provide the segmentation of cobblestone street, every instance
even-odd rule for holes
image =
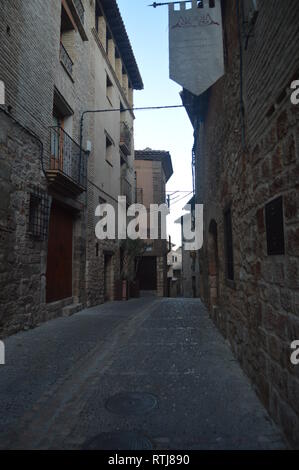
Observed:
[[[85,310],[71,317],[54,320],[35,329],[12,336],[6,340],[6,365],[0,368],[0,448],[45,449],[76,449],[109,447],[121,449],[125,439],[131,439],[130,449],[145,448],[151,444],[155,449],[281,449],[285,446],[277,429],[273,424],[232,354],[230,349],[209,318],[200,300],[174,299],[161,299],[147,297],[127,302],[116,302]],[[108,406],[107,401],[118,393],[139,392],[132,401],[124,396]]]

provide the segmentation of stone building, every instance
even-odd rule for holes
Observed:
[[[147,209],[149,214],[150,204],[156,204],[160,205],[166,203],[166,184],[172,175],[173,171],[171,157],[169,152],[149,149],[139,151],[135,151],[136,196],[137,203],[143,204]],[[159,239],[155,240],[147,239],[147,249],[140,262],[137,275],[140,285],[141,291],[151,291],[162,297],[167,295],[167,263],[168,241],[160,236],[161,232],[159,229]],[[150,220],[148,215],[148,238],[149,236],[149,222]]]
[[[1,191],[0,214],[0,289],[1,293],[0,334],[5,336],[24,328],[29,328],[62,314],[68,315],[87,305],[93,305],[113,296],[113,284],[119,260],[117,242],[110,243],[94,240],[95,207],[104,200],[116,203],[118,194],[126,194],[129,200],[135,195],[133,166],[134,148],[132,135],[134,117],[131,111],[123,111],[133,106],[133,89],[141,89],[143,85],[133,53],[116,1],[62,0],[25,2],[20,0],[0,1],[0,79],[5,85],[5,105],[0,107],[0,183]],[[110,108],[120,110],[112,113],[85,114],[82,121],[82,112]]]
[[[196,203],[204,203],[204,246],[200,253],[200,293],[217,325],[230,342],[236,356],[255,385],[258,394],[276,422],[280,424],[290,442],[295,446],[299,446],[299,368],[291,364],[291,343],[299,338],[299,229],[298,206],[299,158],[299,107],[292,104],[290,98],[290,86],[292,81],[299,78],[299,3],[295,0],[278,1],[268,0],[256,2],[228,0],[222,2],[226,74],[203,95],[196,97],[184,90],[182,94],[183,101],[195,130]]]

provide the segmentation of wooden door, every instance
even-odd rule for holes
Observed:
[[[66,210],[53,202],[51,210],[49,229],[48,251],[46,280],[47,284],[46,293],[46,299],[47,303],[64,299],[72,296],[72,267],[73,245],[72,241],[73,235],[73,219],[71,214]]]
[[[156,257],[144,256],[139,264],[137,275],[137,279],[139,280],[140,284],[140,290],[157,290],[157,266]]]

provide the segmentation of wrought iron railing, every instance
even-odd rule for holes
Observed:
[[[131,132],[126,122],[121,122],[120,133],[120,143],[121,145],[125,145],[126,149],[130,154],[131,151],[131,147],[132,137]]]
[[[72,181],[86,189],[87,179],[87,161],[86,152],[82,150],[78,144],[60,127],[51,127],[51,148],[50,163],[49,170],[57,170],[72,180]]]
[[[69,55],[61,41],[60,46],[60,59],[63,65],[66,69],[68,73],[72,76],[73,72],[73,62]]]
[[[121,180],[121,194],[122,196],[126,196],[127,200],[127,204],[131,205],[133,201],[132,200],[132,187],[131,185],[125,177],[122,177]]]
[[[85,11],[81,0],[73,0],[75,7],[80,18],[81,23],[84,25],[84,17]]]

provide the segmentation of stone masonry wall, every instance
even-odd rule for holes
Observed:
[[[10,117],[1,112],[0,118],[1,146],[0,158],[4,167],[1,184],[1,191],[4,195],[2,205],[3,233],[7,222],[13,219],[14,225],[9,229],[10,237],[2,235],[1,256],[12,258],[17,265],[3,265],[1,269],[9,274],[3,276],[3,280],[6,284],[3,290],[1,314],[1,334],[6,335],[62,314],[62,310],[66,303],[75,302],[84,305],[85,281],[85,217],[84,213],[85,193],[75,200],[49,191],[46,178],[42,170],[41,159],[42,154],[44,170],[48,168],[50,148],[50,128],[53,124],[53,108],[54,88],[58,90],[73,110],[72,125],[68,130],[75,141],[79,141],[79,122],[81,113],[88,105],[88,94],[86,83],[89,56],[87,52],[87,42],[83,42],[78,32],[73,37],[73,54],[74,64],[73,81],[67,74],[60,63],[60,40],[61,0],[52,0],[48,2],[41,0],[34,0],[27,2],[20,0],[0,0],[0,80],[4,80],[6,91],[5,109],[9,111]],[[28,234],[29,194],[32,185],[45,191],[49,199],[49,213],[53,197],[66,206],[78,209],[73,219],[73,299],[46,305],[47,239],[42,242],[31,239]],[[14,299],[8,293],[13,291],[17,294]],[[35,278],[31,279],[30,271],[34,271]],[[19,256],[20,248],[24,249],[24,254]],[[25,132],[21,126],[25,126],[30,132]],[[42,153],[39,141],[44,145]],[[32,132],[36,135],[37,139],[32,138]],[[21,125],[14,124],[16,119]]]
[[[225,76],[211,88],[209,105],[197,157],[202,162],[199,183],[205,208],[204,221],[204,246],[200,254],[201,260],[202,297],[210,307],[212,316],[223,333],[229,340],[235,354],[244,369],[255,385],[258,394],[276,422],[280,424],[291,444],[299,447],[299,411],[298,404],[299,382],[299,368],[290,363],[290,343],[299,338],[299,229],[298,204],[299,160],[299,107],[290,103],[290,84],[293,79],[299,79],[299,60],[298,41],[299,7],[298,2],[292,0],[283,2],[272,0],[259,2],[259,15],[254,30],[254,37],[250,39],[247,51],[243,50],[243,90],[245,110],[245,142],[242,146],[242,119],[240,109],[240,57],[237,26],[236,1],[227,0],[225,21],[228,53]],[[285,256],[268,256],[265,223],[265,204],[279,196],[283,196],[285,247]],[[235,282],[227,281],[225,265],[224,210],[231,204]],[[208,241],[212,220],[217,224],[218,277],[219,285],[217,305],[212,305],[209,280],[209,267],[214,256]]]
[[[1,187],[0,210],[0,337],[12,334],[21,329],[32,327],[45,320],[47,311],[43,301],[45,282],[45,258],[47,247],[47,241],[38,241],[32,238],[29,233],[29,213],[30,193],[33,189],[32,182],[44,190],[46,189],[40,174],[40,166],[41,146],[35,138],[17,124],[13,122],[11,118],[1,111],[0,116],[0,183]]]

